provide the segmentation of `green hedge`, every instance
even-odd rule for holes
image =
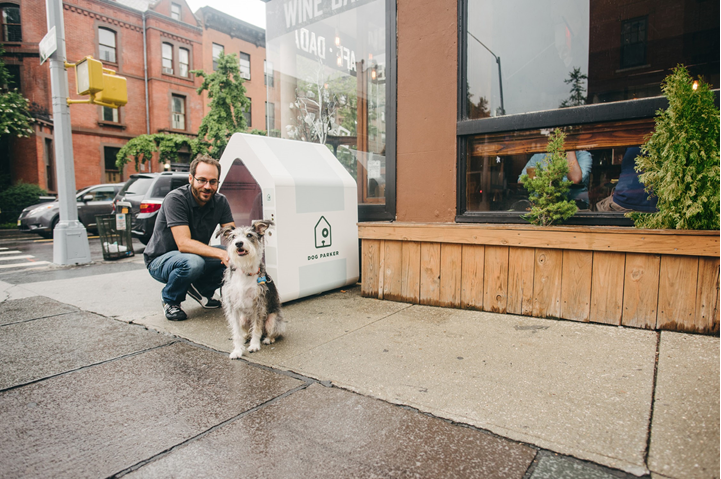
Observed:
[[[11,223],[16,223],[23,209],[31,205],[39,203],[39,197],[47,195],[47,192],[37,185],[19,182],[0,191],[0,224]]]

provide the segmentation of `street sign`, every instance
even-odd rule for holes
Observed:
[[[56,29],[54,25],[44,37],[39,44],[39,49],[41,65],[57,50],[57,42]]]

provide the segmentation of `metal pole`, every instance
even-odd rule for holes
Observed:
[[[501,111],[501,115],[505,115],[504,101],[503,96],[502,80],[501,71],[501,61],[500,57],[496,57],[497,65],[498,63],[499,83],[500,91]]]
[[[46,0],[48,32],[55,26],[57,49],[49,58],[51,81],[54,128],[54,146],[56,161],[56,170],[58,183],[59,221],[54,230],[53,255],[53,262],[60,265],[89,263],[91,259],[86,229],[78,220],[77,213],[72,135],[69,108],[67,103],[68,93],[68,82],[65,67],[66,54],[62,0]]]

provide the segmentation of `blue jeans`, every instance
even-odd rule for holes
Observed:
[[[162,299],[165,304],[180,305],[186,298],[186,292],[192,283],[203,296],[211,298],[216,290],[222,283],[225,267],[219,259],[203,257],[198,255],[176,251],[171,251],[156,258],[147,266],[151,276],[158,281],[166,284],[162,291]],[[216,247],[224,249],[221,245]]]

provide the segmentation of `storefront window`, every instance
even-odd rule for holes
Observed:
[[[354,2],[335,0],[317,0],[313,2],[294,0],[271,0],[267,6],[267,66],[272,64],[277,84],[268,90],[268,102],[276,105],[276,134],[283,138],[325,144],[358,182],[358,198],[362,213],[364,206],[388,207],[389,184],[394,175],[394,164],[389,163],[387,139],[391,132],[386,126],[388,98],[390,92],[387,26],[389,5],[395,10],[395,3],[387,0],[358,0]]]
[[[530,160],[532,165],[545,152],[548,136],[555,127],[566,132],[566,152],[574,152],[584,171],[583,180],[573,185],[568,197],[577,203],[581,223],[600,224],[599,218],[616,215],[618,220],[608,220],[612,225],[629,223],[611,202],[616,196],[622,201],[632,173],[636,191],[639,185],[634,167],[635,152],[653,130],[655,111],[667,105],[661,94],[661,82],[679,64],[685,64],[693,77],[702,77],[716,90],[719,86],[719,2],[665,0],[634,2],[619,0],[554,0],[547,2],[522,2],[518,0],[459,0],[461,12],[460,53],[461,63],[459,124],[459,216],[461,221],[486,213],[505,213],[503,221],[522,221],[519,216],[529,208],[528,196],[519,179]],[[634,191],[634,200],[645,201],[649,194]]]

